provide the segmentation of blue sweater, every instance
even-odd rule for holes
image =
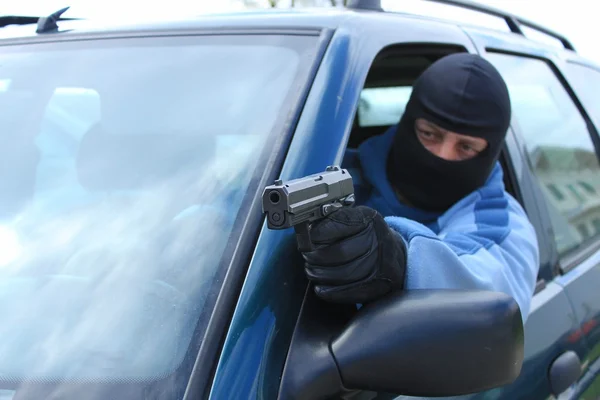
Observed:
[[[358,149],[358,160],[360,164],[360,175],[356,179],[358,202],[375,209],[381,213],[390,227],[400,234],[407,246],[407,275],[405,285],[406,290],[423,288],[434,289],[450,288],[477,289],[500,291],[511,295],[519,304],[524,322],[528,316],[539,267],[538,243],[534,229],[520,204],[505,191],[501,166],[497,164],[484,186],[461,200],[444,213],[430,213],[401,204],[386,177],[386,157],[396,129],[395,125],[384,134],[366,140]]]

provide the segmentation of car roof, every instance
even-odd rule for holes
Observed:
[[[109,36],[127,34],[152,34],[170,31],[227,30],[239,31],[252,29],[269,30],[309,30],[336,29],[342,27],[349,30],[358,32],[364,28],[365,24],[376,26],[383,23],[396,23],[400,20],[423,20],[434,21],[444,25],[467,27],[472,26],[478,30],[482,29],[488,31],[498,38],[508,35],[516,36],[513,32],[505,32],[453,20],[405,12],[383,12],[352,9],[341,7],[302,7],[282,9],[273,8],[263,9],[251,9],[195,15],[149,17],[122,17],[58,20],[58,32],[43,34],[36,34],[36,24],[10,25],[3,27],[0,23],[0,45],[14,41],[30,41],[63,39],[83,35],[96,35]],[[565,49],[532,40],[536,45],[548,52],[556,54],[564,53]],[[520,34],[521,39],[530,40]],[[567,51],[579,59],[574,52]]]
[[[64,20],[58,21],[60,35],[72,35],[92,33],[112,33],[180,30],[198,30],[216,28],[238,29],[259,28],[290,28],[298,27],[318,29],[328,28],[337,29],[354,11],[334,8],[308,8],[306,9],[253,9],[222,13],[210,13],[192,16],[177,16],[129,18],[126,20],[122,18],[98,19]],[[35,37],[40,37],[35,32],[35,24],[8,26],[0,30],[0,39]],[[364,13],[363,22],[369,22],[371,13]]]

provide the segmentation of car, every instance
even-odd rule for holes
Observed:
[[[379,1],[356,0],[343,8],[247,11],[146,21],[63,18],[64,8],[49,16],[0,16],[0,194],[0,394],[7,399],[372,399],[444,396],[465,399],[600,399],[600,99],[600,66],[580,56],[567,38],[546,28],[499,10],[460,0],[431,0],[502,19],[509,29],[503,31],[443,18],[384,11]],[[267,186],[343,171],[361,186],[356,160],[357,145],[395,124],[401,116],[415,78],[436,59],[457,52],[480,54],[496,66],[509,86],[514,115],[500,160],[507,191],[522,204],[536,230],[540,253],[539,277],[526,322],[511,296],[495,292],[426,290],[395,294],[360,308],[320,302],[304,276],[295,229],[270,229],[260,200]],[[558,44],[536,41],[523,34],[528,29],[545,35]]]

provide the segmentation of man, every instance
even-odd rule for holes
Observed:
[[[311,237],[315,250],[303,253],[306,275],[314,282],[316,295],[327,301],[361,304],[377,300],[392,291],[425,288],[485,289],[506,292],[519,303],[524,322],[527,318],[538,272],[538,244],[534,230],[521,206],[504,190],[503,175],[498,158],[512,116],[508,88],[497,70],[486,60],[476,55],[461,53],[444,57],[431,65],[415,82],[411,96],[399,124],[382,135],[368,139],[359,148],[362,178],[370,184],[363,205],[338,211],[311,226]]]

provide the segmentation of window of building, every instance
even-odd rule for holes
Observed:
[[[568,184],[567,187],[579,203],[584,203],[585,201],[585,199],[577,189],[576,189],[574,184]]]
[[[600,234],[600,219],[596,218],[592,220],[592,224],[594,228],[594,233],[596,234]]]
[[[597,193],[595,189],[592,185],[587,182],[582,181],[578,181],[579,185],[589,194],[593,195]]]
[[[557,188],[555,184],[550,183],[545,186],[548,188],[548,189],[556,199],[557,200],[559,201],[564,199],[564,196],[562,192]]]

